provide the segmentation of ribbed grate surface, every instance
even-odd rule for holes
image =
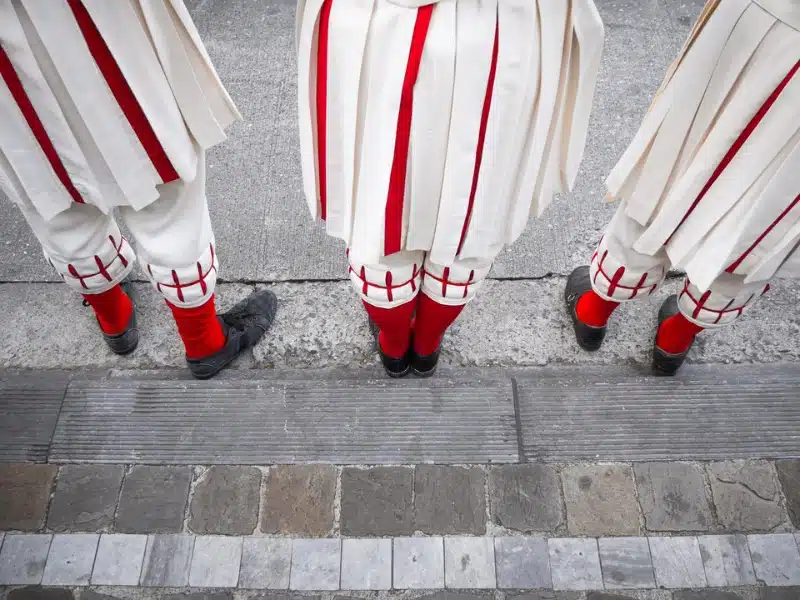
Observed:
[[[50,460],[56,462],[106,462],[168,464],[253,464],[327,462],[344,464],[463,463],[514,462],[519,459],[511,385],[505,380],[457,383],[413,381],[391,384],[381,381],[312,381],[304,382],[268,382],[224,381],[205,383],[166,381],[75,382],[69,388],[55,434]]]
[[[47,460],[49,448],[68,381],[67,376],[44,373],[34,376],[11,376],[0,378],[0,461],[9,462],[43,462]]]
[[[566,461],[579,459],[636,461],[659,460],[799,457],[800,453],[800,367],[788,364],[784,367],[689,368],[678,378],[643,377],[606,370],[602,372],[562,372],[518,379],[524,453],[527,460]]]

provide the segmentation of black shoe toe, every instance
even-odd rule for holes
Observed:
[[[576,339],[581,348],[588,351],[596,351],[600,349],[606,334],[606,327],[595,327],[582,323],[578,318],[576,310],[577,304],[581,296],[592,290],[589,266],[582,266],[575,269],[569,276],[564,292],[564,299],[567,312],[572,322]]]
[[[437,348],[436,351],[431,354],[426,356],[422,356],[412,351],[411,362],[412,371],[415,376],[425,378],[433,376],[436,372],[441,352],[441,348]]]
[[[693,344],[684,352],[676,354],[669,353],[658,347],[657,342],[658,333],[657,331],[653,346],[653,358],[652,367],[654,372],[659,375],[673,376],[684,363]],[[675,294],[666,299],[659,310],[658,319],[658,329],[669,318],[679,313],[678,302],[678,298]]]
[[[410,354],[410,349],[402,358],[394,358],[389,356],[384,353],[380,346],[379,339],[379,335],[380,331],[377,325],[370,319],[369,322],[370,330],[374,338],[376,350],[380,357],[385,373],[391,378],[402,378],[408,375],[411,371]]]

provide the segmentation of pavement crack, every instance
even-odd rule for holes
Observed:
[[[774,503],[778,501],[776,500],[774,493],[772,497],[766,497],[761,494],[753,488],[748,484],[742,481],[734,480],[728,480],[718,476],[714,477],[721,483],[731,485],[738,485],[742,487],[760,499],[770,503]]]

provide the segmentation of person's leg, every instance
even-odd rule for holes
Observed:
[[[136,257],[130,245],[122,235],[114,219],[90,205],[76,203],[46,222],[31,204],[24,202],[19,207],[41,244],[46,258],[68,286],[80,293],[93,310],[105,339],[111,349],[118,354],[126,354],[133,351],[138,343],[138,332],[135,321],[134,306],[129,296],[121,289],[120,284],[132,270]]]
[[[413,360],[415,373],[422,376],[432,375],[437,365],[441,343],[444,334],[462,312],[464,308],[475,296],[487,277],[493,263],[493,259],[458,259],[450,266],[439,265],[427,259],[425,265],[425,274],[414,325]]]
[[[733,323],[751,306],[770,289],[769,282],[744,283],[744,276],[722,273],[712,284],[708,290],[702,291],[687,279],[680,294],[667,299],[661,308],[659,315],[659,325],[654,344],[653,366],[656,371],[667,374],[674,374],[683,363],[698,334],[707,329],[717,329]]]
[[[565,302],[574,327],[578,343],[586,350],[598,350],[602,344],[609,318],[619,304],[649,295],[656,291],[667,275],[669,264],[668,258],[663,250],[653,256],[639,253],[632,247],[644,229],[639,224],[625,215],[626,204],[622,202],[607,228],[588,266],[577,267],[570,276],[565,291]]]
[[[403,376],[409,372],[408,352],[411,338],[411,325],[422,280],[424,252],[399,252],[384,258],[376,264],[367,264],[359,259],[353,252],[348,252],[350,280],[361,299],[371,322],[378,332],[378,346],[384,366],[388,374],[393,377]]]
[[[137,243],[143,269],[155,287],[165,298],[174,318],[186,351],[187,362],[194,375],[200,378],[212,377],[243,350],[257,343],[272,323],[277,305],[274,295],[266,290],[256,293],[223,315],[217,315],[215,304],[215,290],[219,265],[205,191],[205,157],[198,147],[199,159],[196,179],[190,182],[180,180],[159,186],[160,199],[138,211],[125,207],[120,210]]]

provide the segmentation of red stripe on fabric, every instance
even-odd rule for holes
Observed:
[[[392,303],[393,299],[392,276],[392,274],[390,271],[386,271],[385,281],[387,293],[387,300]]]
[[[85,289],[89,289],[85,282],[84,277],[80,275],[74,265],[70,264],[69,263],[68,268],[69,273],[75,278],[79,280],[81,285]]]
[[[480,173],[485,143],[486,134],[491,107],[497,67],[499,48],[499,19],[496,26],[492,55],[491,67],[488,78],[479,130],[479,135],[472,181],[471,189],[457,253],[461,254],[471,219]]]
[[[172,277],[175,284],[174,288],[176,289],[177,294],[179,301],[184,302],[184,296],[182,290],[183,286],[181,284],[178,276],[175,270],[172,270]]]
[[[196,264],[198,273],[198,280],[200,284],[203,296],[207,293],[207,285],[205,281],[201,263],[197,262]]]
[[[128,261],[122,254],[122,249],[126,239],[122,236],[120,242],[118,246],[112,235],[109,235],[109,240],[115,249],[117,256],[120,260],[124,268],[128,266]]]
[[[630,297],[631,300],[636,298],[640,289],[644,289],[644,284],[646,280],[648,272],[644,272],[639,281],[633,291]]]
[[[106,43],[81,0],[67,0],[72,12],[89,50],[115,99],[163,182],[167,183],[179,179],[179,175],[173,166],[163,147]]]
[[[739,258],[726,269],[726,273],[734,273],[745,259],[763,240],[787,215],[800,201],[800,195],[798,195],[796,199],[792,202],[786,208],[775,220],[756,240]]]
[[[96,264],[98,268],[98,273],[102,275],[108,282],[112,281],[112,278],[108,272],[106,267],[103,263],[102,259],[96,254],[94,257]]]
[[[771,290],[771,286],[770,284],[766,284],[764,289],[761,295],[763,296],[765,294]]]
[[[695,301],[691,294],[687,288],[686,294],[695,302],[696,306],[695,310],[693,312],[693,318],[697,318],[701,310],[703,310],[705,304],[711,294],[710,290],[706,291],[701,297],[699,302]]]
[[[412,277],[410,281],[411,284],[412,292],[416,292],[416,284],[415,279],[418,273],[418,265],[415,263],[413,268]]]
[[[728,303],[719,313],[716,318],[714,322],[714,324],[718,324],[722,317],[728,310],[735,300],[735,298],[732,298]]]
[[[475,270],[471,270],[469,278],[467,284],[464,288],[463,298],[467,298],[468,293],[469,289],[469,285],[473,282],[475,274]]]
[[[324,0],[321,10],[318,29],[316,93],[317,132],[317,150],[320,216],[321,220],[326,220],[327,216],[327,93],[328,67],[329,27],[332,5],[332,0]]]
[[[621,265],[617,270],[611,280],[607,296],[612,298],[614,292],[618,286],[620,281],[624,275],[625,271],[625,267]]]
[[[784,79],[772,93],[738,137],[715,170],[679,224],[665,242],[667,244],[692,213],[711,187],[735,157],[760,123],[788,84],[800,68],[800,59]]]
[[[450,267],[445,267],[443,273],[443,279],[441,280],[442,286],[442,297],[446,299],[446,292],[449,281]],[[434,275],[434,279],[436,279]]]
[[[28,96],[14,67],[4,49],[0,46],[0,74],[23,115],[32,133],[60,182],[66,189],[73,201],[83,204],[85,202],[80,193],[74,185],[51,140],[33,105]]]
[[[385,213],[384,238],[384,253],[389,256],[401,250],[402,225],[413,110],[413,91],[418,75],[425,43],[434,6],[432,4],[418,8],[401,95],[396,130],[395,145]]]
[[[369,285],[366,278],[365,266],[362,266],[360,272],[360,277],[363,282],[363,286],[362,291],[363,295],[366,296],[368,295],[368,289]]]

